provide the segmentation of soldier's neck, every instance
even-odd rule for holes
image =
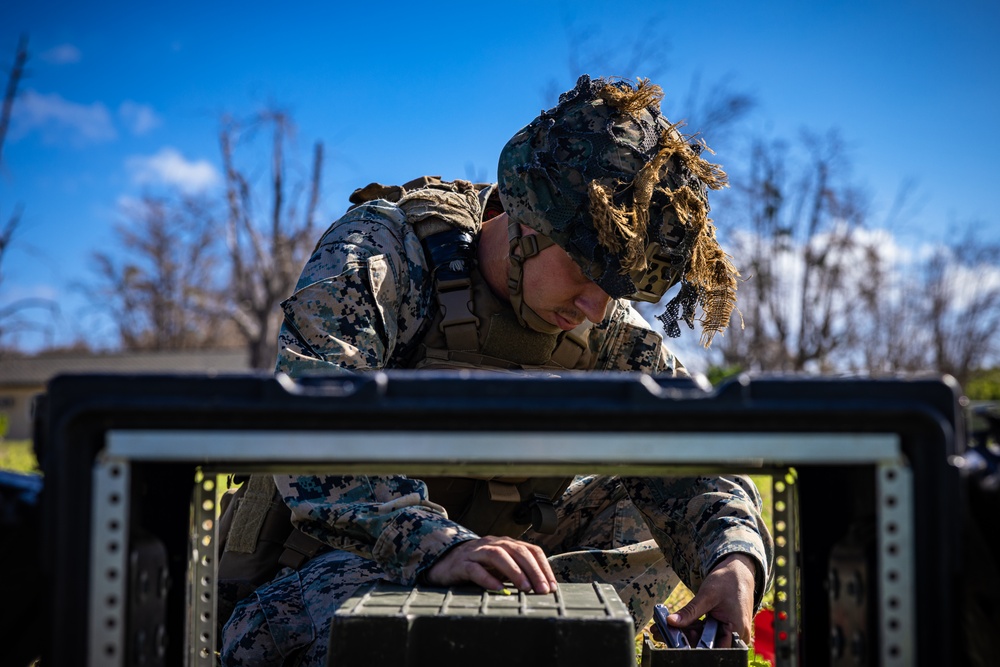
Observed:
[[[510,298],[507,286],[509,246],[507,236],[508,215],[503,213],[482,223],[477,252],[477,257],[480,273],[495,296],[504,302],[509,302]]]

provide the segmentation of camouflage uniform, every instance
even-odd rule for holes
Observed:
[[[379,578],[411,585],[450,547],[479,536],[449,519],[428,494],[424,482],[406,477],[275,475],[275,480],[300,529],[337,549],[314,558],[298,571],[287,569],[239,605],[224,630],[223,665],[324,664],[330,620],[336,608],[361,585]],[[694,591],[717,560],[735,551],[751,555],[758,563],[757,599],[764,591],[772,555],[770,538],[759,514],[761,499],[747,478],[736,477],[663,479],[588,477],[574,481],[557,507],[559,525],[556,535],[525,534],[524,538],[540,545],[552,558],[553,570],[562,582],[603,580],[616,585],[640,628],[652,615],[652,605],[665,599],[681,577]],[[404,366],[436,309],[426,255],[401,207],[380,199],[352,209],[325,233],[305,268],[293,296],[282,305],[287,318],[281,332],[277,370],[295,377]],[[595,367],[629,371],[628,360],[638,355],[614,350],[620,339],[609,334],[614,322],[642,320],[628,302],[617,301],[609,318],[594,327],[590,339]],[[686,372],[663,345],[640,362],[646,371],[679,374]]]

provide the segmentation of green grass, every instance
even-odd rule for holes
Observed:
[[[39,472],[39,467],[32,448],[31,440],[10,440],[0,439],[0,469],[24,472]]]

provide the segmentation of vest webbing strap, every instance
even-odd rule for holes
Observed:
[[[247,489],[245,495],[241,498],[233,520],[233,524],[224,550],[250,554],[254,553],[258,540],[260,531],[272,502],[276,488],[272,477],[268,475],[251,475],[247,483]]]
[[[285,548],[278,560],[280,565],[298,570],[310,559],[318,554],[331,550],[328,545],[311,536],[304,533],[297,529],[293,529],[283,544]]]
[[[463,228],[454,227],[420,237],[433,277],[435,294],[442,316],[437,330],[443,333],[449,350],[476,351],[480,348],[479,333],[480,320],[474,312],[473,284],[470,275],[476,260],[474,235]],[[429,222],[447,220],[447,217],[428,217],[422,226],[427,230]]]
[[[449,350],[474,351],[479,349],[478,327],[480,322],[473,312],[472,304],[473,300],[471,281],[468,277],[463,280],[452,280],[449,284],[439,283],[436,287],[438,301],[443,311],[443,318],[438,329],[445,334]]]
[[[578,329],[574,329],[563,336],[557,345],[551,356],[550,361],[555,364],[563,368],[570,369],[574,369],[587,349],[587,342],[580,336],[576,333]]]
[[[513,483],[509,483],[496,479],[492,479],[487,481],[490,500],[502,502],[521,502],[521,497],[517,485]]]

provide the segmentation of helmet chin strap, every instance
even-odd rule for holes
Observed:
[[[509,266],[508,289],[511,303],[519,323],[525,327],[541,333],[556,334],[562,332],[561,328],[546,321],[531,309],[523,300],[523,265],[526,260],[538,254],[543,250],[556,243],[547,236],[536,234],[524,236],[521,232],[519,223],[509,217],[508,222]],[[519,248],[520,254],[515,253]]]

